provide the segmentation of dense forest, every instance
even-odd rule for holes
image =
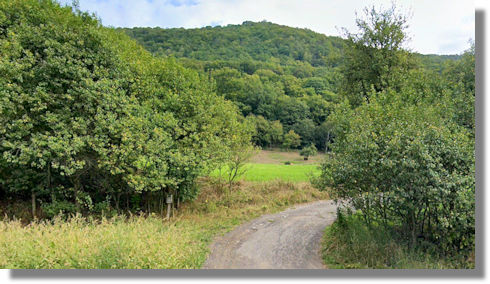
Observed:
[[[313,144],[318,150],[326,151],[334,136],[333,125],[326,120],[329,115],[342,99],[339,95],[342,85],[342,69],[347,41],[339,37],[327,36],[305,29],[292,28],[267,22],[245,22],[241,25],[230,25],[223,27],[207,27],[199,29],[126,28],[122,30],[135,39],[148,50],[157,56],[167,58],[178,58],[183,65],[196,70],[207,77],[215,86],[216,93],[235,103],[241,111],[256,127],[257,131],[253,138],[256,145],[263,147],[302,148]],[[410,57],[420,74],[428,78],[439,77],[461,55],[424,55],[411,53]]]
[[[311,177],[311,184],[337,201],[348,200],[351,206],[338,211],[337,233],[349,227],[349,222],[359,222],[368,228],[384,232],[411,249],[418,248],[438,257],[461,257],[466,268],[468,259],[474,259],[475,231],[475,53],[473,43],[460,55],[421,55],[406,49],[407,18],[394,8],[382,11],[367,8],[356,22],[359,33],[344,32],[342,37],[327,36],[305,29],[292,28],[267,22],[246,22],[242,24],[195,29],[127,28],[104,27],[95,16],[74,6],[64,6],[53,0],[0,0],[0,202],[3,213],[15,216],[14,203],[27,209],[31,219],[71,215],[98,216],[164,212],[165,203],[189,202],[198,198],[202,188],[197,181],[229,163],[242,164],[246,154],[260,147],[299,151],[306,159],[319,151],[326,154],[317,176]],[[215,201],[228,210],[232,204],[252,200],[240,193],[234,197],[230,180],[229,189],[213,195],[233,199]],[[297,200],[310,201],[295,186],[288,184]],[[268,200],[262,211],[278,203]],[[308,188],[310,196],[321,196]]]

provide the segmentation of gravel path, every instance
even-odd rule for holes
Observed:
[[[240,226],[234,230],[216,240],[211,246],[211,252],[203,267],[208,269],[325,269],[320,254],[321,240],[325,227],[333,222],[336,217],[336,204],[332,201],[321,201],[297,206],[279,213],[266,215]]]

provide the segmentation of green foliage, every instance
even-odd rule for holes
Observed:
[[[76,204],[77,210],[93,210],[93,201],[99,202],[109,197],[118,209],[121,195],[140,194],[144,192],[172,192],[181,199],[194,198],[198,192],[194,180],[205,170],[214,167],[230,156],[231,149],[248,144],[251,136],[244,131],[243,120],[233,105],[214,93],[210,84],[196,72],[185,68],[173,60],[155,58],[124,34],[103,26],[92,16],[69,7],[62,7],[54,1],[0,1],[0,47],[0,170],[0,186],[8,192],[27,195],[31,192],[36,193],[44,201],[50,200],[56,208],[56,195],[63,194],[64,200]]]
[[[255,126],[256,131],[252,137],[252,141],[257,145],[261,147],[270,147],[279,145],[282,143],[283,135],[283,126],[280,121],[270,121],[266,120],[263,116],[257,116],[251,115],[246,118],[251,124]]]
[[[160,55],[191,58],[201,60],[232,60],[239,59],[249,63],[253,60],[264,61],[275,59],[284,62],[295,60],[307,62],[314,66],[323,66],[337,64],[343,41],[337,37],[328,37],[306,29],[297,29],[266,22],[253,22],[247,21],[240,25],[232,25],[191,29],[176,28],[172,29],[152,28],[139,28],[123,29],[127,34],[136,39],[150,52]],[[254,73],[253,65],[249,64],[248,73]]]
[[[73,214],[76,212],[76,208],[74,204],[71,202],[63,200],[54,200],[53,202],[47,203],[42,204],[42,209],[47,218],[52,218],[58,215],[66,215]]]
[[[380,101],[387,98],[393,99],[394,94],[387,94],[384,96],[374,97],[370,104],[360,106],[351,117],[345,136],[333,143],[333,153],[329,162],[322,165],[322,176],[317,185],[321,187],[332,187],[331,194],[334,198],[351,200],[353,207],[361,210],[367,223],[377,222],[396,227],[414,244],[420,238],[436,243],[441,251],[448,253],[460,250],[471,250],[474,245],[474,141],[468,137],[466,130],[441,119],[433,107],[427,106],[405,106],[399,103],[382,104]]]
[[[373,7],[369,9],[365,7],[364,14],[364,18],[356,18],[356,24],[359,31],[356,35],[346,31],[348,45],[345,56],[345,63],[341,70],[343,77],[342,91],[349,99],[350,103],[354,106],[358,106],[365,100],[369,102],[369,95],[373,89],[377,92],[390,88],[398,90],[401,82],[409,69],[413,67],[413,63],[408,52],[403,49],[403,45],[406,39],[407,18],[396,10],[395,5],[391,8],[383,11],[378,11]]]
[[[292,126],[308,118],[314,122],[313,128],[324,122],[332,107],[331,101],[336,99],[336,92],[339,76],[336,70],[340,60],[340,53],[343,46],[343,40],[336,37],[329,37],[309,31],[281,26],[265,22],[255,23],[247,22],[241,25],[186,30],[182,29],[136,28],[123,30],[155,54],[163,56],[175,56],[187,66],[199,71],[216,85],[216,92],[236,104],[244,116],[257,115],[257,135],[253,138],[256,145],[264,147],[282,145],[282,126],[287,132],[291,129],[298,130]],[[323,148],[325,144],[324,137],[315,137],[306,134],[303,138],[304,145],[314,143]],[[271,134],[267,129],[271,127],[274,129]]]
[[[284,148],[289,149],[295,148],[301,145],[301,137],[292,130],[289,131],[289,132],[284,135],[283,146]]]
[[[300,120],[291,126],[292,130],[296,133],[301,137],[301,141],[303,146],[308,145],[307,143],[312,143],[312,141],[315,141],[315,137],[316,127],[315,123],[310,119],[302,119],[304,120]]]
[[[305,147],[300,151],[300,155],[304,156],[305,160],[308,160],[309,157],[317,154],[317,150],[315,146],[312,144],[307,147]]]
[[[472,43],[471,47],[466,51],[463,54],[459,60],[449,63],[447,67],[444,70],[442,75],[446,80],[449,91],[446,95],[445,100],[447,104],[447,108],[451,110],[450,112],[446,112],[456,123],[468,129],[474,138],[475,132],[475,112],[474,108],[475,98],[475,53],[474,44]]]
[[[474,54],[471,49],[454,62],[443,63],[439,70],[414,68],[412,58],[401,48],[405,38],[406,18],[396,12],[395,8],[378,13],[374,8],[366,11],[366,18],[356,20],[361,33],[353,35],[348,33],[349,46],[343,71],[344,81],[342,92],[350,100],[336,105],[326,122],[333,135],[332,152],[328,161],[322,164],[321,176],[314,181],[319,188],[330,188],[331,197],[349,201],[354,208],[360,210],[364,223],[371,228],[378,226],[394,231],[413,249],[429,244],[437,253],[469,255],[474,249],[475,220],[474,115]]]
[[[154,54],[164,57],[175,57],[186,66],[199,71],[204,76],[216,87],[216,92],[236,104],[244,116],[254,115],[262,117],[269,122],[260,121],[258,128],[265,129],[274,121],[280,121],[285,133],[292,129],[301,135],[302,147],[314,143],[318,149],[325,149],[334,136],[330,130],[331,124],[325,122],[340,100],[339,93],[347,97],[355,104],[362,101],[362,95],[354,82],[369,73],[371,82],[364,87],[369,93],[378,76],[377,72],[383,72],[382,81],[398,88],[400,79],[405,73],[399,73],[414,64],[412,57],[419,59],[422,66],[440,73],[448,62],[458,58],[458,56],[408,55],[405,51],[375,50],[354,52],[351,48],[357,35],[350,35],[350,41],[335,37],[330,37],[307,30],[287,27],[265,22],[245,22],[241,25],[233,25],[192,29],[133,28],[123,30]],[[390,45],[386,41],[393,34],[400,36],[404,27],[397,27],[402,19],[395,11],[382,12],[383,17],[392,20],[376,28],[370,27],[366,21],[358,23],[385,45]],[[260,130],[254,138],[254,143],[265,148],[282,144],[281,139],[271,140],[267,131]],[[299,130],[308,119],[315,124],[306,129]],[[352,83],[354,91],[345,91],[347,85]],[[374,61],[368,62],[367,57],[376,54]]]

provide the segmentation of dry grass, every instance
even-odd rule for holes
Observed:
[[[277,181],[266,183],[242,183],[232,190],[206,183],[198,199],[189,203],[185,203],[171,221],[164,221],[158,216],[136,216],[97,220],[78,217],[74,217],[67,221],[57,218],[52,221],[32,223],[26,226],[18,220],[4,221],[0,222],[0,268],[29,268],[33,269],[50,268],[179,268],[199,268],[205,260],[208,252],[208,246],[215,236],[227,232],[242,223],[263,214],[276,212],[294,204],[326,199],[326,193],[319,192],[306,183],[290,183]]]

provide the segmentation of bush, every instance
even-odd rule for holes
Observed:
[[[57,200],[49,203],[43,203],[41,207],[43,211],[43,212],[48,218],[52,218],[58,215],[65,215],[74,214],[76,211],[76,206],[74,203],[67,201],[61,200]]]
[[[404,106],[396,103],[382,104],[375,101],[357,108],[351,120],[344,139],[337,139],[333,146],[334,152],[328,162],[323,164],[321,177],[315,183],[321,188],[331,187],[331,196],[338,199],[350,200],[355,208],[361,210],[363,218],[366,224],[380,223],[387,227],[394,227],[413,246],[421,239],[437,244],[440,251],[449,254],[461,251],[469,252],[474,249],[475,217],[474,145],[466,130],[441,119],[430,106]]]

